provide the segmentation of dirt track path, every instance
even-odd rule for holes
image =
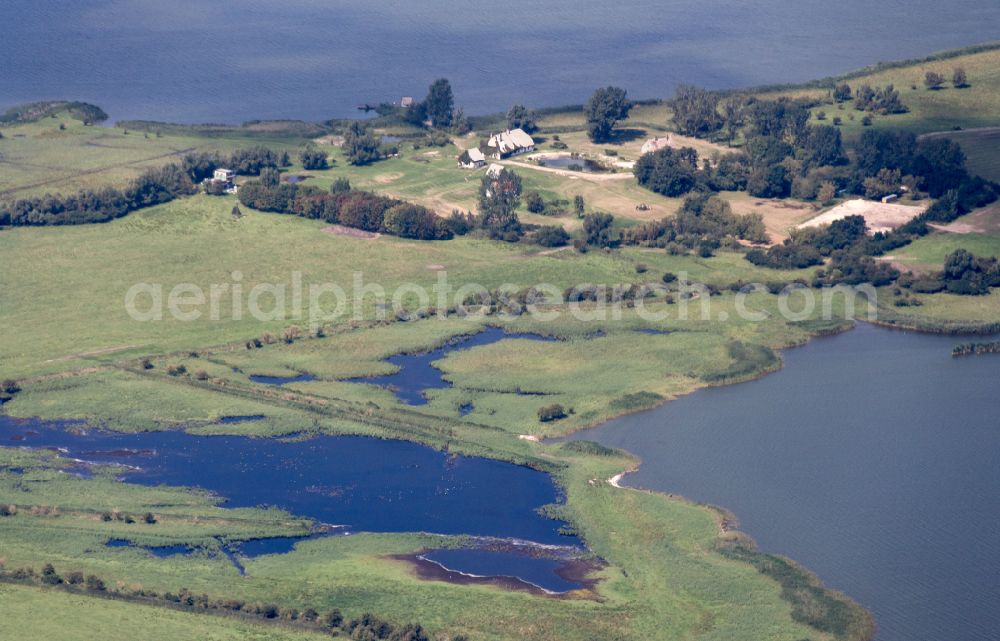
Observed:
[[[597,183],[632,179],[634,177],[632,173],[590,173],[566,170],[540,166],[534,164],[518,161],[507,160],[496,163],[504,166],[511,165],[542,172],[550,173],[561,176],[586,180]]]

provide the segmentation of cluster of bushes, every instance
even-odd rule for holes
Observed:
[[[315,187],[281,183],[276,176],[265,173],[260,180],[249,182],[242,186],[238,195],[241,204],[264,211],[296,215],[307,218],[321,220],[371,232],[382,232],[402,237],[423,240],[449,239],[453,233],[447,222],[424,207],[364,191],[350,189],[349,183],[345,191],[343,183],[335,183],[328,193]]]
[[[9,400],[21,389],[17,381],[11,379],[7,379],[0,382],[0,404],[1,404]]]
[[[549,422],[564,419],[567,415],[565,408],[560,404],[552,404],[552,405],[540,407],[537,412],[540,422]]]
[[[957,249],[946,257],[942,271],[922,277],[914,277],[910,275],[900,279],[899,285],[918,293],[933,293],[943,291],[961,295],[986,295],[991,288],[1000,287],[1000,264],[996,257],[985,258],[977,257],[963,249]]]
[[[728,202],[710,193],[700,193],[686,199],[682,207],[675,216],[630,227],[622,231],[622,244],[650,247],[665,247],[674,244],[690,249],[698,249],[701,253],[709,255],[727,239],[739,239],[757,243],[767,242],[769,238],[761,216],[757,214],[737,215],[733,213]]]
[[[898,91],[890,84],[883,87],[873,87],[863,83],[854,93],[854,105],[857,110],[883,115],[904,113],[908,111],[907,107],[903,104]]]
[[[81,224],[105,222],[124,216],[133,211],[171,201],[179,197],[196,193],[197,184],[212,174],[216,168],[227,165],[240,175],[257,175],[266,170],[288,164],[287,154],[279,154],[263,146],[236,150],[226,158],[211,153],[189,154],[179,162],[148,170],[132,181],[123,189],[108,187],[98,190],[83,190],[71,196],[52,195],[18,200],[0,205],[0,226],[23,226]]]
[[[102,522],[111,522],[116,521],[131,524],[137,523],[135,517],[127,513],[116,510],[113,511],[106,511],[101,514],[101,518]],[[145,523],[150,525],[158,523],[154,513],[148,512],[143,515],[141,520]]]
[[[98,576],[75,571],[59,574],[52,564],[45,564],[39,572],[29,566],[8,570],[0,566],[0,580],[57,587],[71,591],[83,591],[93,595],[130,601],[162,605],[191,610],[213,611],[265,621],[279,621],[305,629],[345,635],[353,639],[368,641],[430,641],[428,634],[419,624],[397,625],[371,614],[365,614],[357,619],[345,619],[339,609],[334,608],[323,613],[311,608],[299,609],[267,603],[252,603],[232,598],[213,598],[206,594],[197,594],[185,588],[176,593],[168,592],[161,593],[145,589],[109,589],[107,583]]]

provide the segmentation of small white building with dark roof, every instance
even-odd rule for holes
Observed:
[[[464,151],[457,159],[459,166],[464,168],[473,169],[481,167],[486,164],[486,156],[479,148],[471,148]]]

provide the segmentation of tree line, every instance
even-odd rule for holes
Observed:
[[[199,183],[212,175],[215,169],[226,165],[240,175],[259,175],[264,169],[273,169],[290,164],[286,154],[279,154],[261,145],[237,150],[225,157],[215,153],[188,154],[179,162],[147,170],[133,180],[123,189],[108,187],[96,190],[87,189],[68,196],[47,194],[40,197],[22,199],[0,204],[0,226],[24,226],[69,225],[107,222],[137,210],[169,202],[182,196],[194,194]]]
[[[265,622],[279,622],[291,627],[337,635],[343,634],[353,639],[369,641],[430,641],[430,635],[418,624],[395,624],[367,612],[357,619],[346,619],[338,608],[333,608],[322,613],[311,607],[304,608],[282,607],[272,603],[250,602],[235,598],[213,597],[203,593],[199,594],[183,588],[177,592],[160,592],[143,588],[108,588],[108,582],[96,575],[73,570],[60,574],[52,564],[46,563],[39,572],[31,566],[7,569],[0,565],[0,581],[57,588],[76,593],[131,602],[170,607],[184,610],[210,612]],[[451,641],[462,641],[464,637],[456,636]]]
[[[239,188],[238,197],[241,204],[263,211],[295,215],[372,232],[378,232],[419,240],[440,240],[452,238],[453,234],[446,221],[424,207],[365,191],[353,189],[345,178],[335,181],[328,192],[313,186],[282,183],[276,169],[262,171],[260,179],[250,181]]]

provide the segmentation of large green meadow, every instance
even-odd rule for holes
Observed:
[[[793,320],[783,308],[801,309],[797,293],[785,299],[764,291],[737,297],[738,284],[809,282],[814,271],[755,268],[740,251],[722,248],[709,257],[672,255],[662,249],[552,250],[467,236],[435,242],[339,235],[318,221],[248,210],[233,217],[234,197],[196,195],[98,225],[0,229],[0,379],[14,379],[20,388],[2,408],[9,416],[72,419],[116,430],[186,429],[194,433],[267,437],[349,434],[408,439],[451,452],[497,458],[550,472],[566,494],[561,512],[607,566],[592,573],[597,585],[564,598],[422,579],[398,556],[462,540],[416,533],[362,534],[305,541],[289,554],[247,560],[244,578],[221,553],[219,541],[304,533],[311,523],[276,509],[226,509],[216,497],[184,487],[144,487],[119,481],[120,469],[101,468],[87,480],[65,473],[70,463],[54,453],[0,446],[0,505],[17,505],[16,515],[0,518],[0,566],[94,573],[119,592],[192,590],[223,598],[321,610],[336,607],[352,618],[369,611],[398,623],[420,621],[439,639],[644,639],[861,641],[872,633],[868,615],[797,567],[779,584],[774,558],[755,566],[724,550],[747,541],[724,527],[721,511],[662,494],[621,488],[608,480],[640,463],[632,454],[546,441],[660,403],[704,386],[737,382],[780,368],[780,350],[867,317],[863,300],[852,314],[843,298],[831,297],[828,320],[821,305]],[[62,116],[4,128],[0,146],[0,199],[123,184],[143,169],[174,160],[188,151],[225,150],[260,143],[295,154],[316,133],[208,131],[185,127],[98,128]],[[161,639],[304,639],[316,636],[300,630],[44,588],[2,583],[5,623],[14,638],[134,637],[152,625]],[[849,82],[895,83],[910,113],[876,119],[875,125],[923,132],[1000,124],[1000,51],[993,51],[887,69]],[[286,170],[323,189],[342,176],[357,187],[425,204],[440,213],[474,209],[481,173],[457,168],[454,158],[475,136],[435,148],[400,142],[400,155],[362,168],[349,166],[339,148],[327,145],[334,166],[324,171]],[[589,211],[610,211],[620,227],[672,214],[682,202],[640,189],[626,168],[595,176],[560,173],[516,160],[526,191],[539,191],[549,202],[583,196]],[[454,313],[455,289],[472,284],[491,290],[550,285],[556,294],[583,284],[656,284],[655,293],[634,306],[588,303],[575,310],[552,297],[538,307],[549,315]],[[643,139],[670,133],[670,110],[664,102],[638,105],[622,128],[636,133],[599,147],[587,142],[580,110],[548,110],[539,118],[541,152],[577,153],[609,163],[634,160]],[[386,357],[432,349],[489,326],[544,335],[553,341],[513,339],[451,353],[434,364],[451,386],[431,390],[423,407],[406,406],[389,389],[347,380],[394,372]],[[1000,321],[1000,291],[984,297],[916,294],[921,306],[896,309],[889,289],[879,292],[879,311],[888,319],[911,326],[965,328]],[[974,232],[938,231],[897,250],[890,260],[919,271],[938,269],[948,253],[960,247],[982,256],[1000,254],[995,214],[976,212]],[[811,205],[726,194],[736,211],[760,211],[776,238],[811,214]],[[984,131],[953,134],[967,149],[973,171],[995,176],[995,150]],[[451,292],[427,319],[401,318],[390,308],[394,291],[409,311],[419,302],[415,289],[434,292],[444,277]],[[250,291],[266,285],[285,287],[287,312],[263,321],[250,313]],[[929,92],[921,85],[924,70],[965,66],[972,87]],[[109,537],[150,545],[198,545],[195,555],[159,559],[139,549],[106,548]],[[173,287],[186,284],[218,297],[177,307],[198,316],[179,319],[167,301]],[[137,283],[148,286],[134,304],[139,313],[155,308],[149,287],[162,287],[162,319],[139,320],[128,312],[127,294]],[[579,236],[581,222],[575,214],[531,215],[521,208],[523,221],[560,225]],[[675,280],[666,292],[661,279],[666,272],[714,287],[686,299]],[[335,284],[348,293],[342,304],[327,295],[310,311],[309,285]],[[277,388],[252,382],[250,375],[292,376],[303,372],[315,379]],[[102,513],[156,514],[157,523],[106,521]],[[542,422],[539,409],[559,404],[567,416]],[[263,414],[260,422],[221,425],[219,418]],[[259,300],[265,313],[273,309],[274,289]],[[844,112],[845,136],[862,130]],[[697,142],[703,156],[721,150],[714,143]],[[294,300],[297,281],[304,285],[299,314]]]

